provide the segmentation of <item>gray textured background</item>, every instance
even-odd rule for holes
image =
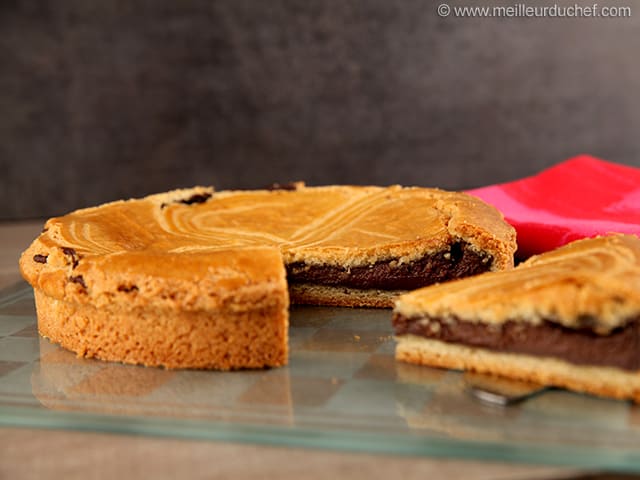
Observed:
[[[528,174],[584,151],[621,163],[640,166],[640,5],[633,1],[601,4],[638,6],[631,19],[553,19],[439,18],[435,10],[440,1],[425,0],[321,1],[283,1],[139,0],[98,2],[81,0],[0,1],[0,219],[50,216],[95,203],[196,184],[213,184],[218,188],[259,187],[278,181],[305,179],[307,183],[410,184],[459,189],[512,179]]]

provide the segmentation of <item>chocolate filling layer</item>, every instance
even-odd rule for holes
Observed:
[[[623,327],[616,329],[607,335],[599,335],[588,329],[572,329],[547,321],[537,325],[511,320],[499,325],[463,321],[456,319],[445,321],[438,318],[408,318],[399,314],[395,314],[392,322],[396,335],[411,334],[433,339],[496,351],[559,358],[575,364],[617,367],[628,370],[636,370],[640,368],[640,317],[633,319]]]
[[[330,286],[337,286],[364,289],[399,290],[411,290],[436,283],[478,274],[489,270],[493,259],[489,254],[483,255],[471,249],[467,242],[455,242],[449,250],[430,254],[413,262],[398,264],[397,260],[376,263],[372,265],[347,268],[332,266],[324,266],[308,265],[302,262],[294,263],[287,265],[288,282],[293,283],[309,283]]]

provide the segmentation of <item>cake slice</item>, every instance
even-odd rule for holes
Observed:
[[[285,190],[221,191],[203,187],[175,191],[83,209],[48,221],[43,232],[21,256],[20,265],[23,276],[34,287],[40,333],[82,356],[169,367],[234,369],[276,366],[286,364],[289,297],[293,302],[326,305],[390,307],[398,294],[414,288],[484,272],[511,268],[516,245],[514,231],[496,209],[467,194],[420,188],[332,186],[311,188],[298,183]]]
[[[283,366],[287,363],[288,343],[288,293],[279,251],[271,249],[255,248],[221,252],[192,252],[177,254],[162,252],[124,252],[91,258],[80,256],[78,265],[68,274],[58,270],[43,273],[38,279],[35,290],[39,333],[83,357],[170,368],[233,369]]]
[[[393,326],[397,340],[396,359],[405,362],[447,368],[469,370],[535,382],[603,396],[640,401],[640,240],[632,235],[615,235],[577,241],[551,252],[532,257],[511,271],[486,273],[475,277],[421,289],[399,297],[394,308]]]

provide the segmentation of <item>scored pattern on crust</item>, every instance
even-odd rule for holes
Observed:
[[[393,188],[320,187],[307,188],[300,192],[225,192],[214,195],[206,205],[187,206],[176,203],[149,212],[149,204],[143,200],[110,204],[94,212],[82,211],[52,222],[60,224],[60,232],[66,242],[79,248],[102,253],[143,248],[156,248],[182,252],[188,249],[221,249],[236,246],[272,245],[281,247],[285,250],[318,246],[344,248],[373,249],[380,244],[388,248],[390,243],[415,243],[421,232],[435,238],[446,233],[448,221],[453,214],[440,208],[439,201],[445,200],[458,201],[459,215],[465,215],[464,209],[478,208],[481,203],[471,197],[439,191]],[[510,229],[493,219],[500,235],[508,234]],[[132,210],[139,216],[153,219],[153,224],[136,222]],[[117,224],[117,230],[105,231],[104,219],[113,224]]]
[[[343,191],[337,190],[323,192],[306,189],[304,193],[270,193],[266,195],[261,192],[235,192],[218,194],[215,198],[222,208],[194,214],[184,209],[173,209],[171,218],[165,218],[165,232],[179,232],[189,237],[194,235],[204,239],[208,242],[213,241],[223,246],[234,242],[250,244],[254,243],[286,246],[291,249],[299,246],[310,246],[327,240],[343,231],[355,222],[370,209],[374,207],[378,197],[384,192],[368,189]],[[385,235],[388,240],[398,238]],[[308,212],[310,206],[313,210]]]

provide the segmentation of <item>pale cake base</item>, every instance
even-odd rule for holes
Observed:
[[[292,304],[323,305],[327,306],[356,307],[392,308],[395,300],[398,296],[407,292],[398,290],[361,289],[342,287],[336,287],[308,284],[289,284],[289,293]]]
[[[105,308],[96,308],[88,304],[82,305],[55,299],[35,289],[39,334],[83,357],[149,366],[161,366],[167,368],[184,368],[230,370],[241,368],[259,368],[281,366],[287,364],[288,305],[275,306],[267,309],[242,312],[176,311],[135,308],[113,312]]]
[[[562,360],[546,357],[536,357],[522,354],[502,353],[429,339],[413,335],[397,336],[396,359],[405,362],[428,366],[472,371],[539,383],[545,385],[561,387],[571,390],[620,399],[630,399],[640,404],[640,372],[627,371],[609,367],[575,365]]]

